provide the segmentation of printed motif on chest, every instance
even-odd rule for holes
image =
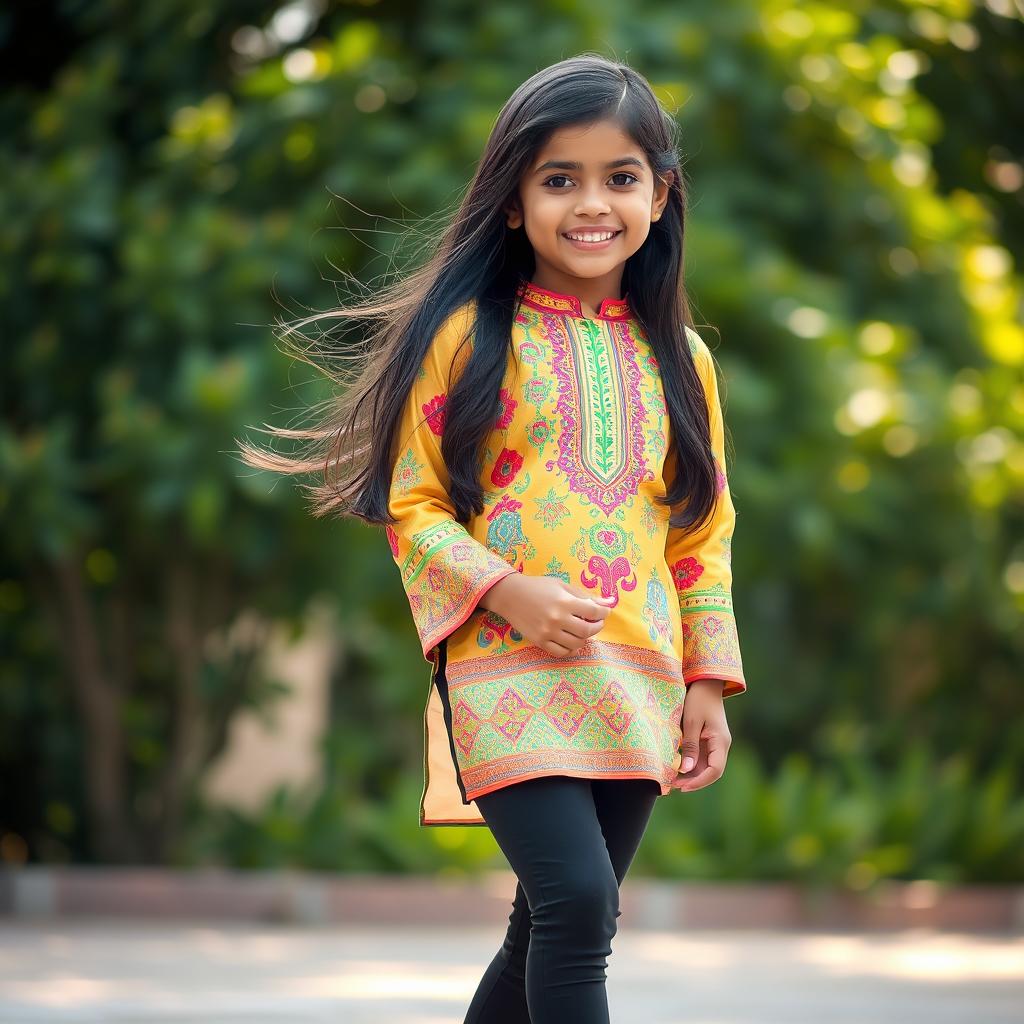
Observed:
[[[641,394],[642,375],[637,358],[637,347],[628,323],[592,321],[548,315],[541,316],[541,335],[550,347],[550,364],[556,395],[556,417],[553,430],[558,456],[545,462],[548,470],[561,469],[571,491],[608,515],[637,495],[641,481],[655,479],[649,466],[645,442],[648,416]],[[543,386],[531,383],[534,398]]]

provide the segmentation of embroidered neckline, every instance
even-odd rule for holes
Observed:
[[[517,291],[523,304],[545,312],[558,313],[585,319],[592,319],[584,315],[580,299],[576,296],[545,289],[531,282],[523,282]],[[595,319],[619,321],[630,319],[632,315],[627,296],[621,299],[603,298]]]

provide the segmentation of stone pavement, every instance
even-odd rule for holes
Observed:
[[[0,1023],[69,1022],[145,1024],[459,1024],[481,972],[501,942],[499,928],[309,927],[82,919],[25,922],[0,919]],[[918,1024],[1020,1024],[1024,1003],[1024,936],[915,931],[862,933],[751,931],[658,932],[619,928],[608,970],[609,1001],[614,1024]]]

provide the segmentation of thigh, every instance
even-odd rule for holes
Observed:
[[[660,783],[650,779],[602,779],[593,781],[593,797],[596,813],[606,844],[617,882],[621,884],[635,855],[650,818],[655,802],[660,795]]]
[[[590,779],[556,775],[524,780],[475,798],[481,813],[525,891],[531,910],[541,901],[556,898],[566,885],[606,887],[615,883],[608,845],[598,817]]]

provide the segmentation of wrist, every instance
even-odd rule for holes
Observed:
[[[720,695],[723,693],[726,685],[726,681],[708,677],[698,677],[691,680],[686,680],[685,683],[687,690],[692,686],[701,684],[701,688]]]
[[[512,572],[492,584],[481,596],[477,603],[479,607],[502,615],[501,609],[509,592],[515,585],[512,581],[521,575],[517,572]]]

